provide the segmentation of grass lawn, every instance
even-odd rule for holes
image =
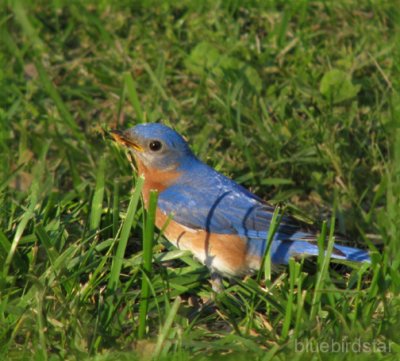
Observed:
[[[397,360],[400,356],[400,93],[400,15],[396,0],[293,1],[189,1],[125,0],[121,1],[5,0],[0,5],[0,360],[133,360],[137,359],[188,360]],[[134,177],[126,152],[108,139],[104,131],[159,120],[183,133],[199,158],[274,204],[287,204],[291,212],[333,235],[333,230],[345,235],[355,246],[370,249],[373,260],[370,267],[329,266],[323,258],[294,262],[277,273],[263,272],[258,283],[256,277],[226,281],[226,292],[213,294],[208,271],[187,253],[174,249],[153,226],[151,213],[144,212],[139,193],[142,180]]]

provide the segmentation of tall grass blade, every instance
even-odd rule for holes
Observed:
[[[138,117],[139,122],[143,122],[145,120],[144,116],[139,99],[136,88],[136,85],[134,80],[129,72],[125,72],[127,73],[124,73],[124,82],[127,95],[136,113],[137,119]]]
[[[164,342],[168,336],[169,333],[171,329],[174,319],[175,319],[181,303],[181,299],[182,298],[178,297],[174,300],[174,302],[170,310],[166,320],[157,339],[157,341],[155,349],[153,355],[153,359],[157,359],[160,356]]]
[[[113,189],[112,200],[113,201],[112,206],[113,204],[112,213],[112,232],[114,239],[116,236],[118,231],[119,211],[119,184],[116,180],[114,183]]]
[[[132,195],[128,208],[127,214],[123,224],[116,253],[111,266],[110,276],[108,284],[108,290],[113,291],[118,287],[120,273],[122,268],[123,260],[132,225],[139,201],[144,181],[144,177],[138,177],[137,180],[135,189]]]
[[[288,335],[292,318],[295,295],[294,294],[295,290],[295,286],[297,282],[299,276],[300,270],[301,265],[293,259],[289,259],[289,272],[290,276],[289,281],[290,282],[289,295],[287,302],[284,319],[282,327],[281,338],[286,339]]]
[[[331,256],[334,245],[335,239],[334,235],[335,225],[335,219],[334,215],[335,213],[334,211],[331,219],[330,230],[327,247],[325,248],[321,247],[322,241],[325,237],[326,229],[326,224],[325,222],[322,228],[321,234],[318,240],[319,245],[319,249],[318,264],[319,269],[316,283],[311,306],[310,316],[310,320],[316,319],[315,318],[321,305],[320,303],[322,295],[323,286],[327,279],[330,261]]]
[[[280,207],[276,207],[274,210],[267,235],[266,246],[260,267],[257,276],[257,282],[261,281],[261,276],[264,271],[264,277],[267,283],[271,280],[271,275],[272,267],[271,256],[270,251],[272,242],[276,232],[278,229],[283,213],[281,215],[280,211],[281,211]]]
[[[97,167],[96,180],[96,184],[91,206],[90,223],[90,230],[95,231],[99,229],[100,225],[101,217],[103,209],[103,204],[105,181],[105,158],[101,157]]]
[[[158,194],[157,192],[152,190],[150,193],[148,209],[143,238],[143,272],[148,276],[142,278],[141,297],[139,308],[139,323],[138,336],[141,340],[145,335],[147,314],[150,292],[150,285],[152,266],[152,254],[154,234],[154,228],[156,211]]]
[[[45,169],[45,165],[44,161],[49,148],[50,143],[46,141],[41,152],[39,161],[36,165],[33,172],[34,176],[30,189],[29,201],[29,205],[27,210],[23,215],[16,229],[16,231],[3,267],[2,278],[0,285],[0,289],[7,281],[7,277],[8,277],[11,264],[15,255],[22,236],[27,226],[29,221],[34,217],[34,211],[39,201],[40,189],[40,182],[44,175]]]
[[[258,284],[261,279],[263,272],[266,284],[269,284],[271,280],[272,264],[270,251],[274,236],[279,226],[282,216],[280,213],[280,207],[276,207],[272,216],[268,231],[265,250],[257,275],[256,280]],[[246,334],[252,326],[254,316],[254,312],[256,305],[257,293],[254,293],[251,302],[250,306],[249,317],[246,328]]]

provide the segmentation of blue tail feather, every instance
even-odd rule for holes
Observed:
[[[371,260],[368,251],[362,250],[357,248],[339,245],[334,244],[334,248],[338,250],[344,254],[344,258],[337,256],[336,254],[332,254],[332,258],[343,259],[351,261],[360,262],[371,262]]]
[[[315,241],[313,242],[302,240],[280,240],[274,239],[271,244],[271,250],[270,248],[272,262],[276,264],[288,264],[290,258],[295,257],[293,258],[312,256],[318,256],[319,252],[319,248]],[[345,260],[355,262],[371,262],[368,252],[367,251],[356,248],[345,246],[335,244],[331,256],[331,258],[339,260]],[[260,239],[250,239],[248,251],[252,254],[255,254],[261,258],[264,254],[266,245],[266,241],[260,242]]]

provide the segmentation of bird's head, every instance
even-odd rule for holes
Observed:
[[[109,133],[117,142],[126,146],[132,151],[135,158],[139,162],[145,167],[149,169],[155,169],[168,171],[177,169],[183,166],[189,159],[195,158],[187,143],[182,136],[167,126],[157,123],[138,124],[137,125],[124,131],[113,130]]]

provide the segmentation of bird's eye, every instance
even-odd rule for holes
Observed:
[[[156,140],[152,140],[149,144],[149,146],[150,150],[155,152],[161,150],[162,146],[162,143],[160,141]]]

